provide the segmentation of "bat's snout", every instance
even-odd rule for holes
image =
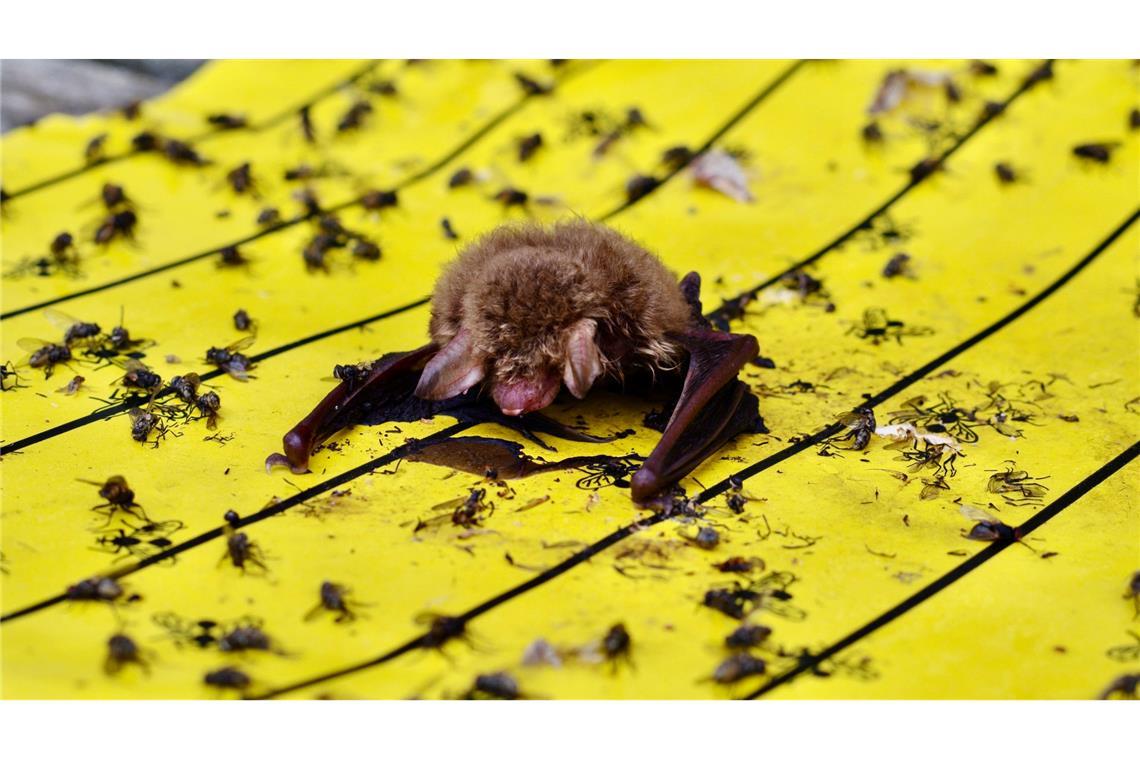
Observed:
[[[492,390],[492,397],[503,413],[510,416],[516,416],[545,408],[556,398],[561,386],[561,379],[555,372],[536,377],[496,383]]]

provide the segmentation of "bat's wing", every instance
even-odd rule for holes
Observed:
[[[631,495],[636,502],[646,501],[687,474],[730,439],[739,433],[757,430],[759,424],[758,403],[745,384],[737,379],[739,370],[759,353],[758,342],[751,336],[717,332],[703,327],[695,327],[671,337],[686,348],[689,354],[689,364],[682,391],[660,441],[631,482]]]
[[[389,354],[381,358],[362,381],[343,381],[335,388],[302,420],[283,437],[284,454],[271,454],[266,461],[267,470],[276,465],[287,465],[295,473],[301,474],[309,471],[309,457],[314,448],[350,422],[345,412],[360,409],[368,400],[383,397],[387,390],[412,376],[417,377],[424,364],[439,351],[439,347],[433,343],[409,352]]]

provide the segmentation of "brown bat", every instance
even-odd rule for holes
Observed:
[[[690,272],[679,285],[657,257],[608,227],[576,219],[545,228],[536,224],[500,227],[464,249],[439,278],[433,294],[429,344],[410,352],[385,355],[364,375],[347,377],[284,437],[285,454],[272,454],[265,464],[288,464],[295,473],[307,472],[310,454],[316,445],[352,422],[353,411],[377,405],[376,398],[390,398],[395,388],[415,377],[414,397],[429,402],[427,412],[445,411],[459,399],[477,401],[476,385],[488,392],[500,415],[549,424],[538,412],[554,401],[563,385],[577,398],[583,398],[598,381],[617,381],[628,387],[629,376],[647,375],[656,381],[683,375],[683,385],[659,443],[630,482],[633,499],[642,503],[680,479],[732,437],[744,431],[764,431],[757,400],[736,373],[759,352],[755,337],[715,331],[701,314],[699,274]]]

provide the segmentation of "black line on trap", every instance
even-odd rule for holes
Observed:
[[[31,446],[101,419],[107,419],[141,404],[141,399],[107,407],[0,447],[0,456]],[[251,357],[255,362],[339,333],[348,330],[361,327],[425,304],[431,299],[426,296],[407,304],[299,339]],[[445,156],[426,168],[402,181],[398,189],[422,180],[450,162],[523,106],[531,95],[523,98],[488,122]],[[15,311],[6,316],[22,313],[88,293],[106,289],[123,282],[144,277],[151,273],[170,269],[192,260],[198,260],[218,252],[220,247],[174,262],[78,293]],[[797,68],[796,63],[754,97],[745,108],[755,108],[780,84],[786,81]],[[254,239],[299,223],[310,217],[306,215],[280,224],[250,237]],[[731,125],[743,118],[747,111],[741,110],[730,118],[706,144],[725,132]],[[325,209],[325,213],[338,211],[358,203],[359,198]],[[609,213],[607,218],[627,209],[647,196],[642,197]],[[201,375],[201,380],[209,380],[222,374],[219,369]],[[670,174],[662,183],[674,176]]]
[[[259,123],[240,130],[232,130],[215,128],[181,140],[190,146],[206,142],[219,135],[239,132],[256,133],[273,127],[285,120],[296,115],[302,108],[310,107],[347,85],[354,83],[374,69],[381,61],[373,60],[359,68],[351,75],[319,89],[305,101],[295,106],[282,110]],[[9,193],[6,203],[102,167],[145,154],[135,151],[130,151],[89,163],[86,163],[75,168],[36,182],[23,188]]]
[[[763,88],[746,103],[725,123],[684,161],[673,167],[657,184],[637,198],[625,201],[607,213],[599,217],[599,221],[604,222],[617,215],[655,192],[676,175],[685,169],[693,160],[710,149],[712,145],[790,79],[807,61],[799,60],[789,66]]]
[[[811,670],[855,643],[885,626],[983,565],[1017,541],[1011,540],[998,540],[988,545],[972,556],[917,592],[827,648],[806,658],[794,667],[776,677],[742,698],[751,699],[759,697]],[[1019,527],[1022,537],[1029,534],[1076,502],[1140,455],[1139,440],[1081,481],[1051,504],[1035,514]]]
[[[1013,311],[874,396],[865,405],[876,405],[920,380],[932,370],[997,332],[1032,309],[1069,281],[1102,253],[1140,217],[1140,209],[1137,209],[1088,254],[1037,295]],[[464,623],[558,576],[636,532],[660,523],[669,518],[663,511],[618,529],[551,568],[457,616]],[[746,480],[813,446],[840,431],[844,425],[833,423],[822,430],[763,459],[706,489],[694,499],[700,504],[729,489],[732,479]],[[264,698],[277,696],[384,663],[419,647],[424,641],[420,636],[370,660],[273,690],[260,696]],[[1045,510],[1023,524],[1031,530],[1042,523],[1034,521],[1049,510]],[[1129,461],[1136,456],[1137,443],[1123,454]],[[990,545],[974,556],[996,551]],[[1089,487],[1093,487],[1112,472],[1108,472]]]
[[[782,271],[727,301],[707,316],[711,320],[724,317],[730,303],[753,298],[761,291],[779,282],[790,273],[816,262],[832,251],[840,247],[860,231],[869,228],[873,220],[884,213],[916,187],[938,171],[934,170],[922,176],[912,179],[864,218],[814,253],[790,265]],[[984,112],[975,124],[949,147],[934,159],[938,169],[971,138],[994,119],[1006,112],[1010,105],[1037,83],[1030,76],[1001,104],[1001,109],[994,112]],[[1046,60],[1043,65],[1051,64],[1052,60]]]
[[[460,422],[420,439],[403,444],[387,453],[301,491],[273,504],[241,518],[231,525],[235,528],[241,528],[282,513],[289,509],[401,458],[415,449],[451,436],[473,426],[475,422]],[[226,526],[221,526],[207,531],[156,554],[152,555],[102,576],[115,579],[119,579],[225,535]],[[59,594],[42,601],[0,616],[0,623],[8,622],[49,607],[66,600],[66,594]]]

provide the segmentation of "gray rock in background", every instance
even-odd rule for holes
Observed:
[[[114,109],[133,101],[153,97],[163,92],[195,71],[205,61],[185,59],[79,60],[3,60],[0,64],[0,131],[5,131],[30,123],[50,113],[82,114],[105,109]]]

